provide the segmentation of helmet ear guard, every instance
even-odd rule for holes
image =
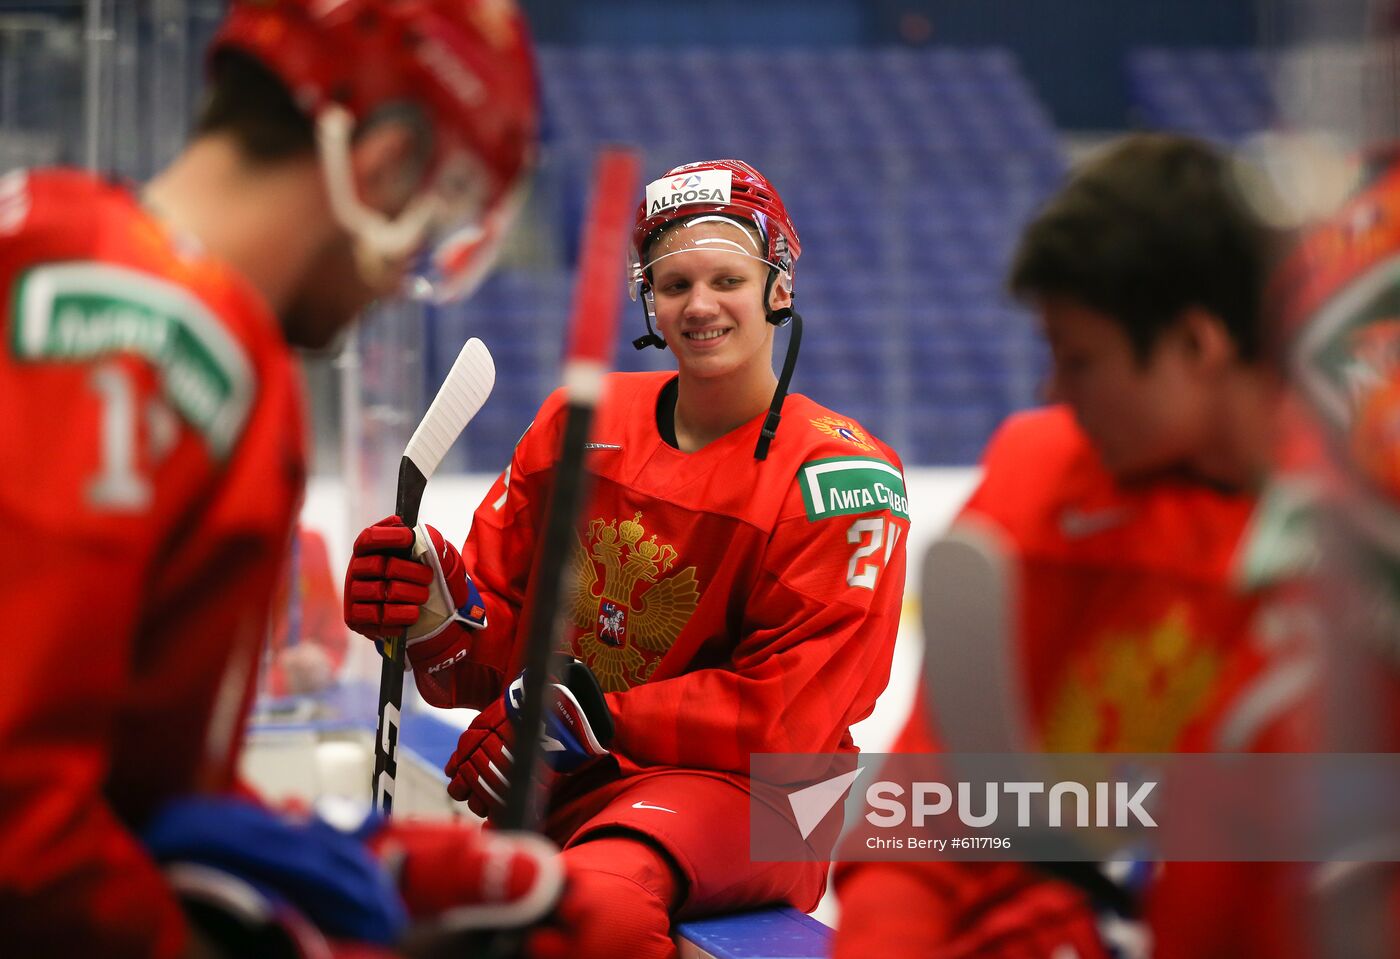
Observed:
[[[349,232],[355,245],[356,258],[362,277],[372,285],[378,285],[381,276],[389,272],[393,261],[409,256],[422,241],[435,214],[436,199],[428,194],[418,194],[398,216],[392,219],[366,205],[356,193],[351,160],[351,142],[357,122],[349,110],[337,103],[324,107],[315,119],[319,161],[331,208],[341,226]]]
[[[640,263],[639,254],[634,250],[633,260],[631,265],[628,289],[629,299],[641,302],[647,334],[632,340],[633,348],[640,351],[650,346],[663,350],[667,348],[666,342],[656,331],[654,326],[655,314],[655,298],[650,284],[649,271]]]
[[[780,269],[775,267],[771,269],[765,284],[764,293],[765,319],[774,326],[780,328],[786,325],[797,314],[792,303],[795,294],[792,289],[791,273],[789,269]],[[789,298],[789,306],[773,309],[768,306],[772,298],[773,288],[780,283],[787,293]]]

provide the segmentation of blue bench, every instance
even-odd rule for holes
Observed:
[[[771,908],[680,923],[675,930],[681,959],[820,959],[830,952],[831,930],[819,921],[791,907]]]

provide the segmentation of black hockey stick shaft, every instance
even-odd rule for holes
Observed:
[[[594,168],[589,207],[574,290],[563,376],[567,396],[564,429],[546,516],[537,550],[534,601],[527,613],[522,712],[505,807],[498,824],[507,829],[537,828],[538,812],[534,807],[542,762],[541,736],[559,668],[561,624],[560,617],[561,597],[567,594],[565,578],[574,575],[569,564],[576,521],[586,490],[585,447],[602,387],[603,373],[612,360],[622,285],[617,279],[618,265],[624,262],[639,163],[636,155],[624,149],[603,150]]]
[[[480,340],[472,337],[463,346],[431,404],[410,439],[401,458],[396,497],[396,513],[411,531],[417,526],[420,506],[428,478],[433,474],[453,442],[486,401],[494,384],[495,368],[489,352]],[[383,648],[372,794],[375,808],[387,816],[392,811],[401,725],[402,694],[407,634],[407,630],[381,641]],[[412,558],[412,543],[400,555],[404,558]]]
[[[612,357],[621,287],[617,279],[617,266],[623,262],[639,161],[631,151],[612,149],[602,152],[594,169],[589,207],[574,290],[563,376],[567,396],[564,427],[547,510],[536,552],[534,604],[527,610],[525,666],[520,720],[505,805],[494,824],[505,829],[538,829],[540,819],[538,784],[543,763],[540,742],[549,697],[554,695],[553,677],[559,675],[561,597],[565,595],[575,524],[586,491],[585,448],[602,385],[603,372]],[[478,955],[491,959],[506,959],[520,954],[524,932],[508,930],[470,938],[458,944],[462,955]]]
[[[405,664],[406,629],[396,637],[384,641],[379,691],[378,727],[375,746],[374,791],[376,809],[386,815],[391,814],[397,774],[397,757]],[[396,513],[410,530],[415,529],[427,479],[407,455],[401,458],[396,497]],[[400,556],[410,559],[411,547]]]
[[[586,483],[581,466],[593,418],[592,404],[568,403],[560,456],[538,553],[536,600],[530,612],[525,662],[526,672],[520,723],[521,731],[541,730],[555,689],[552,680],[560,674],[560,598],[567,593],[566,575],[573,575],[567,561],[571,554],[571,539]],[[535,829],[539,818],[536,789],[541,758],[540,735],[522,735],[516,745],[512,774],[500,825],[508,829]]]

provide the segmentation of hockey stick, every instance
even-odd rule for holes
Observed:
[[[432,403],[407,444],[400,463],[395,511],[409,529],[416,528],[420,504],[426,485],[455,439],[481,408],[494,386],[495,369],[492,357],[480,339],[472,338],[464,345]],[[385,815],[391,814],[397,769],[397,757],[404,672],[406,632],[384,641],[380,683],[373,786],[374,807]]]
[[[1017,576],[1011,547],[995,527],[963,518],[927,549],[921,575],[921,607],[925,646],[924,669],[927,721],[953,753],[1025,753],[1033,751],[1033,736],[1024,703],[1028,702],[1016,661],[1015,625],[1019,600]]]
[[[521,721],[506,803],[499,825],[509,830],[534,827],[538,814],[532,805],[542,755],[539,744],[552,677],[559,675],[559,608],[571,543],[586,481],[584,466],[585,446],[607,368],[613,355],[617,317],[623,288],[619,273],[625,254],[640,161],[633,152],[616,148],[602,151],[596,164],[577,273],[562,377],[567,396],[564,430],[549,503],[537,552],[537,586],[526,632],[525,672]]]
[[[926,722],[936,730],[948,752],[946,759],[956,768],[958,754],[1003,754],[1020,767],[1012,778],[1025,781],[1053,780],[1039,748],[1028,711],[1029,696],[1018,664],[1016,634],[1021,594],[1014,547],[996,526],[964,517],[927,549],[921,576],[922,623],[925,641],[924,672]],[[1063,848],[1075,856],[1062,861],[1033,861],[1032,868],[1081,888],[1098,903],[1127,918],[1136,915],[1138,906],[1129,892],[1107,877],[1088,853],[1067,833]]]

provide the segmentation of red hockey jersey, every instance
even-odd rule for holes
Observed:
[[[0,596],[17,641],[0,679],[0,916],[6,948],[26,955],[163,956],[180,949],[184,928],[177,906],[132,833],[161,803],[175,795],[229,785],[272,594],[304,481],[303,397],[295,362],[272,313],[242,279],[160,225],[126,190],[77,172],[18,173],[0,179],[0,404],[6,422],[0,448]]]
[[[1206,703],[1225,663],[1248,629],[1255,603],[1233,588],[1233,557],[1253,508],[1253,496],[1224,494],[1194,483],[1163,478],[1128,488],[1109,475],[1067,408],[1055,407],[1012,416],[992,439],[984,458],[984,477],[959,517],[991,522],[1006,534],[1015,552],[1020,604],[1014,648],[1029,705],[1027,716],[1037,741],[1022,748],[1069,752],[1168,751]],[[1077,907],[1065,888],[1012,863],[841,863],[835,878],[840,897],[871,903],[899,888],[922,888],[927,902],[899,902],[901,915],[923,915],[924,946],[942,942],[951,955],[1001,955],[990,944],[994,937],[1006,949],[1053,948],[1056,936],[1083,949],[1083,934],[1094,922],[1082,896]],[[930,728],[922,694],[892,752],[932,752],[943,748],[939,731]],[[879,919],[867,918],[837,936],[836,957],[869,955],[886,940]],[[916,943],[898,955],[927,955]]]
[[[1233,573],[1236,550],[1254,507],[1254,496],[1224,494],[1195,482],[1162,478],[1128,487],[1117,482],[1105,469],[1067,408],[1056,407],[1013,416],[992,440],[985,457],[985,477],[963,511],[999,525],[1016,545],[1020,567],[1019,658],[1039,748],[1062,752],[1168,751],[1204,702],[1230,654],[1246,634],[1256,603],[1234,588]]]
[[[593,483],[574,545],[582,576],[566,605],[572,619],[571,648],[598,675],[618,728],[612,749],[624,775],[655,767],[699,768],[746,777],[750,753],[854,750],[848,727],[869,713],[887,680],[903,595],[908,511],[900,460],[857,424],[795,394],[787,400],[780,432],[766,461],[752,457],[761,415],[696,452],[684,453],[663,442],[655,422],[659,393],[675,373],[610,375],[586,462]],[[409,647],[419,689],[433,704],[482,706],[501,694],[504,682],[520,668],[523,641],[521,612],[531,601],[533,559],[564,422],[561,394],[555,393],[544,405],[478,510],[462,554],[487,606],[488,626],[479,633],[454,626],[437,639]]]

